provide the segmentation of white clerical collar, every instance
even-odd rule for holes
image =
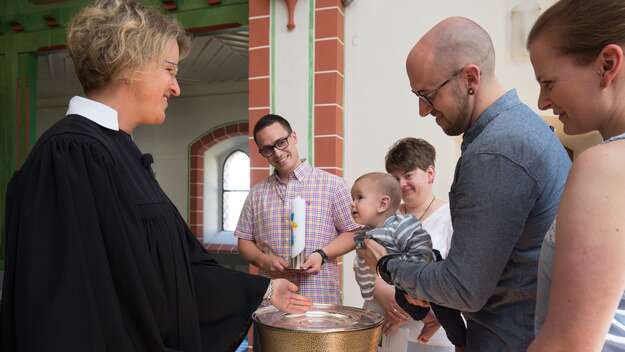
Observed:
[[[73,96],[70,101],[66,116],[75,114],[80,115],[92,121],[105,128],[117,131],[119,130],[118,115],[116,110],[104,104],[90,99],[78,96]]]

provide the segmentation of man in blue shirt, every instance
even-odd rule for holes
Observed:
[[[454,233],[449,254],[444,261],[427,264],[403,262],[399,257],[383,256],[377,264],[382,276],[414,297],[463,311],[467,319],[467,352],[525,351],[533,338],[533,320],[535,304],[537,264],[541,243],[548,228],[554,219],[570,165],[570,160],[561,144],[541,118],[519,99],[514,90],[505,91],[495,77],[495,55],[492,42],[487,32],[472,20],[456,17],[443,20],[423,36],[410,52],[406,64],[412,91],[418,96],[420,116],[432,115],[446,134],[453,136],[463,134],[462,153],[457,163],[449,198]],[[359,254],[372,258],[384,253],[374,244],[368,243],[369,250]]]

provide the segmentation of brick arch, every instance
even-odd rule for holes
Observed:
[[[204,155],[205,151],[220,142],[233,137],[248,134],[248,122],[241,121],[219,126],[205,133],[192,142],[189,146],[189,220],[190,227],[195,236],[203,243],[203,238],[204,218],[203,214],[204,178]],[[209,249],[220,250],[219,248],[211,248]]]

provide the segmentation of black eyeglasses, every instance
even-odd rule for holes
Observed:
[[[267,145],[259,148],[259,153],[265,157],[268,158],[274,155],[274,150],[276,149],[280,150],[284,150],[289,146],[289,142],[288,140],[291,135],[291,133],[289,133],[286,137],[279,139],[272,145]]]
[[[433,101],[436,97],[436,95],[441,88],[443,87],[458,75],[465,68],[463,67],[458,70],[448,79],[443,82],[436,88],[426,93],[418,91],[413,91],[414,94],[429,107],[430,110],[434,109],[433,105]]]

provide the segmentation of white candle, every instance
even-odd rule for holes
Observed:
[[[292,232],[291,239],[291,257],[295,257],[305,250],[306,215],[306,202],[302,197],[296,196],[291,203],[291,215],[290,219]]]

